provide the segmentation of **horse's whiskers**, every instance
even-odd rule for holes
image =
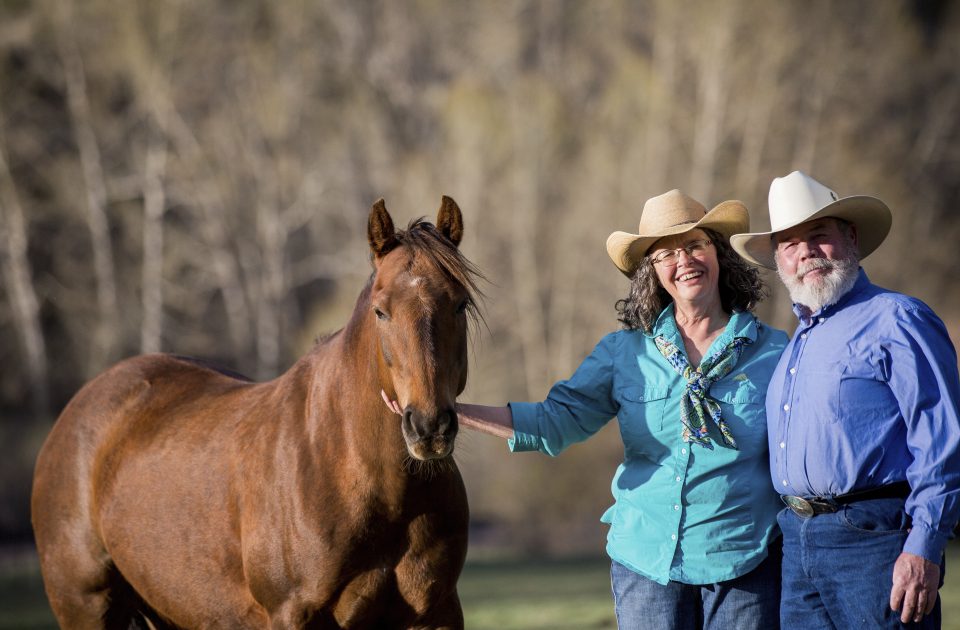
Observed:
[[[441,474],[451,472],[453,468],[453,460],[451,456],[440,459],[420,460],[408,455],[404,460],[402,464],[402,469],[408,474],[429,481]]]

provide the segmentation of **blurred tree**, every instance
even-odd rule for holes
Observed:
[[[0,265],[6,289],[6,300],[13,314],[14,325],[25,357],[34,418],[46,418],[49,412],[48,365],[45,340],[40,319],[39,301],[32,280],[31,265],[28,254],[28,226],[5,155],[5,137],[0,127],[0,220]]]

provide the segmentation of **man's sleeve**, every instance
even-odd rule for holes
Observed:
[[[938,563],[960,515],[960,419],[957,414],[960,395],[956,353],[943,322],[925,305],[920,304],[913,308],[903,308],[899,315],[893,342],[889,345],[891,371],[890,382],[906,424],[907,446],[914,460],[907,468],[907,475],[912,491],[906,502],[906,510],[912,519],[912,527],[903,550]]]

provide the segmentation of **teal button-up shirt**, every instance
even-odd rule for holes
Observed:
[[[612,559],[663,585],[672,580],[690,584],[709,584],[736,578],[754,569],[766,556],[769,541],[779,535],[775,517],[782,505],[769,482],[769,463],[764,402],[768,383],[787,340],[787,334],[759,323],[751,313],[736,312],[705,356],[721,351],[738,336],[751,338],[733,371],[713,384],[708,394],[717,401],[740,449],[725,447],[713,422],[709,422],[713,450],[683,441],[679,402],[687,384],[659,352],[653,339],[660,334],[683,350],[672,304],[661,313],[650,335],[638,330],[613,332],[602,339],[569,380],[555,383],[546,400],[539,403],[510,403],[515,433],[509,444],[512,451],[538,450],[554,457],[571,444],[587,439],[617,415],[624,446],[624,461],[618,467],[611,485],[615,503],[600,519],[609,525],[607,551]]]

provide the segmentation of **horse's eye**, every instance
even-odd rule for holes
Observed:
[[[389,316],[383,311],[379,308],[378,307],[374,307],[374,311],[376,316],[379,320],[385,321],[389,319]]]
[[[456,312],[457,314],[461,314],[465,312],[468,307],[469,303],[469,299],[463,299],[457,307]]]

